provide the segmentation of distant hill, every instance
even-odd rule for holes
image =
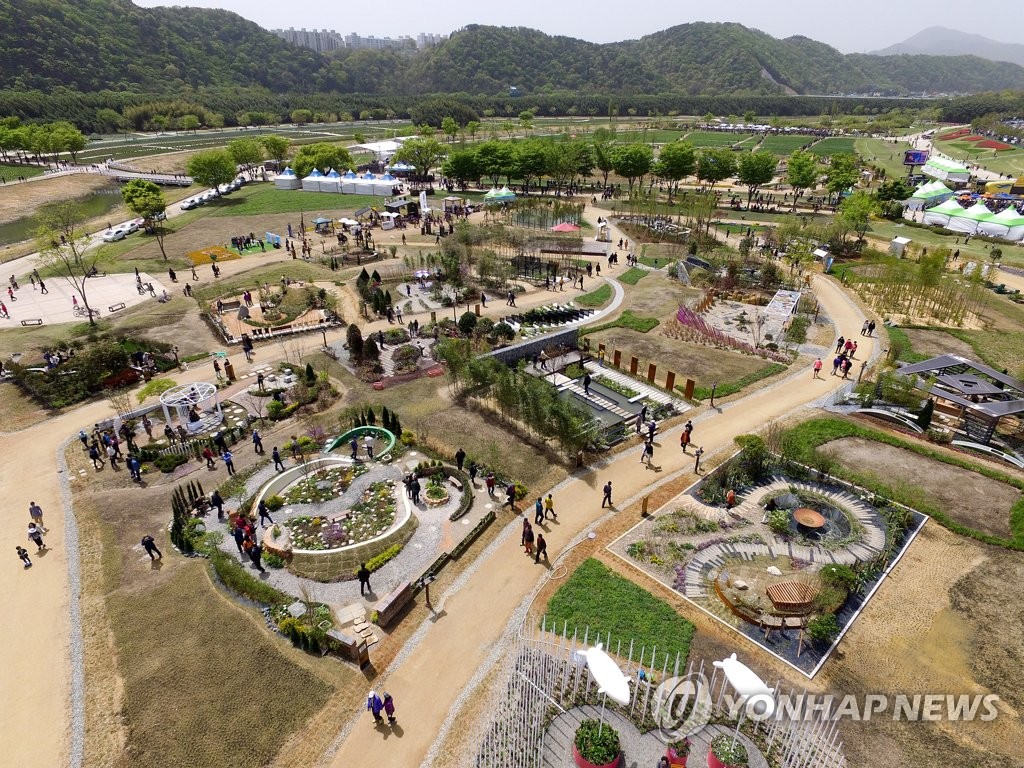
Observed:
[[[832,47],[800,36],[781,40],[738,24],[688,23],[637,39],[601,45],[533,30],[474,25],[464,28],[436,47],[408,53],[384,50],[347,50],[328,56],[290,45],[255,24],[226,11],[184,7],[143,9],[126,0],[21,0],[17,3],[0,3],[0,89],[51,91],[61,86],[87,93],[100,91],[139,92],[186,97],[199,88],[243,89],[260,88],[273,93],[334,93],[408,97],[441,92],[501,97],[513,85],[522,93],[568,93],[620,95],[749,95],[874,93],[897,96],[1024,89],[1024,68],[973,57],[844,55]]]
[[[942,27],[931,27],[916,34],[904,41],[875,52],[874,55],[886,56],[904,54],[916,55],[920,54],[953,56],[960,55],[972,55],[993,61],[1008,62],[1024,66],[1024,45],[999,42],[982,36]]]

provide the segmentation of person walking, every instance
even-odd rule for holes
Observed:
[[[842,336],[840,336],[837,341],[835,353],[838,355],[842,352],[845,344],[846,339]]]
[[[861,332],[861,336],[866,336],[868,332],[869,325],[869,321],[865,320],[862,326]]]
[[[126,466],[129,471],[131,476],[134,481],[141,482],[141,463],[137,457],[133,454],[130,454],[125,461]]]
[[[700,463],[704,450],[702,447],[698,447],[695,453],[695,461],[694,470],[695,474],[700,474]]]
[[[371,690],[368,695],[366,709],[372,712],[375,721],[378,725],[384,721],[380,714],[383,708],[383,703],[380,697],[376,693],[375,691]]]
[[[228,471],[229,476],[235,475],[235,469],[233,463],[233,456],[231,452],[226,450],[222,453],[221,457]]]
[[[685,429],[681,432],[680,439],[680,446],[683,452],[687,453],[688,446],[690,442],[690,433]]]
[[[350,459],[354,461],[357,459],[358,449],[358,443],[357,439],[354,435],[349,443],[350,451]]]
[[[455,455],[456,464],[459,471],[462,471],[466,455],[465,451],[460,447],[457,451]]]
[[[813,373],[812,378],[816,379],[820,378],[820,372],[822,368],[822,361],[819,356],[815,361],[813,365]]]
[[[206,461],[206,465],[208,469],[215,469],[215,462],[214,455],[212,451],[209,446],[203,448],[202,456]]]
[[[653,443],[657,428],[657,423],[653,417],[647,425],[648,433],[648,441]]]
[[[153,424],[147,415],[143,415],[141,422],[145,432],[151,441],[153,438]]]
[[[411,486],[412,500],[415,505],[418,505],[420,500],[419,496],[421,489],[421,485],[418,478],[414,477],[412,481]]]
[[[264,455],[264,450],[262,442],[262,438],[257,429],[252,431],[252,441],[254,448],[254,452],[258,455]]]
[[[478,472],[478,468],[475,462],[471,460],[469,464],[468,471],[471,483],[475,488],[475,480]]]
[[[729,488],[726,494],[726,506],[727,510],[732,509],[736,504],[736,494],[734,488]]]
[[[240,524],[234,527],[231,534],[237,546],[239,555],[241,556],[243,552],[243,546],[245,539],[245,534]]]
[[[364,561],[357,572],[357,577],[359,581],[360,589],[360,595],[363,596],[365,592],[373,593],[370,583],[370,577],[371,573],[367,567]]]
[[[93,463],[94,469],[99,470],[104,466],[105,462],[101,457],[98,446],[95,442],[89,447],[89,457]]]
[[[875,323],[873,320],[869,322],[868,327],[868,331],[867,336],[872,337],[875,327]]]
[[[364,443],[364,448],[367,454],[368,460],[372,461],[374,457],[373,455],[373,451],[375,439],[371,434],[367,434],[363,439]]]
[[[30,522],[28,526],[27,533],[28,538],[37,545],[37,552],[41,552],[46,549],[46,547],[43,540],[42,533],[34,522]]]
[[[30,559],[28,551],[23,547],[19,545],[16,545],[16,551],[19,557],[22,562],[25,569],[32,567],[32,563]]]
[[[636,425],[636,433],[640,435],[644,426],[645,426],[648,409],[647,405],[643,405],[641,410],[637,418]]]
[[[81,429],[78,435],[78,437],[82,444],[85,451],[88,451],[89,445],[89,440],[88,435],[84,429]]]
[[[543,503],[541,497],[537,497],[535,504],[535,518],[534,522],[538,525],[542,524],[544,517],[544,508]]]
[[[524,520],[524,528],[522,536],[522,543],[525,548],[525,550],[528,555],[533,554],[533,550],[535,537],[533,529],[528,520]]]
[[[223,520],[223,509],[224,501],[218,490],[215,489],[210,498],[210,505],[217,509],[218,520]]]
[[[858,348],[858,343],[855,341],[853,341],[849,356],[850,360],[854,359]]]
[[[515,502],[516,491],[514,483],[509,483],[506,489],[506,502],[502,506],[508,505],[512,511],[516,511]]]
[[[31,520],[36,523],[38,528],[45,533],[49,533],[43,522],[43,510],[37,505],[35,501],[30,501],[29,512]]]
[[[146,534],[141,540],[141,544],[145,551],[150,556],[151,560],[162,559],[162,554],[156,545],[153,536]]]
[[[589,389],[592,381],[591,377],[589,373],[585,373],[582,381],[585,395],[587,397],[589,397]]]
[[[547,551],[547,543],[542,534],[539,534],[537,538],[536,545],[535,563],[539,563],[539,560],[542,554],[546,562],[549,562]]]
[[[258,542],[254,541],[252,546],[249,550],[249,557],[255,569],[264,574],[265,568],[261,565],[262,547]]]
[[[264,499],[261,499],[258,505],[259,524],[263,527],[267,527],[263,520],[267,520],[271,525],[275,524],[270,514],[269,509]]]
[[[553,506],[553,498],[552,493],[549,492],[545,499],[544,504],[544,516],[545,518],[550,514],[552,520],[557,521],[557,516],[554,511]]]
[[[613,508],[612,495],[612,482],[608,481],[603,488],[602,509],[607,505],[609,508]]]
[[[653,439],[649,439],[644,444],[642,452],[641,463],[646,462],[647,466],[650,467],[653,458],[654,450],[654,444]]]
[[[117,452],[112,444],[108,444],[106,448],[106,452],[108,460],[111,465],[112,469],[117,470]]]
[[[493,472],[489,472],[485,480],[486,489],[489,496],[494,496],[496,480],[495,476]]]
[[[837,373],[837,371],[843,362],[845,358],[841,355],[837,355],[833,361],[833,370],[831,375],[835,376]]]
[[[285,471],[285,467],[282,461],[278,448],[276,446],[272,448],[272,457],[274,464],[274,469],[278,471]]]
[[[387,717],[389,724],[393,726],[397,721],[395,715],[395,710],[394,699],[389,693],[385,692],[383,695],[383,709]]]

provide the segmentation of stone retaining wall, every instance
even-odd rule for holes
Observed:
[[[413,534],[419,522],[414,514],[408,514],[400,526],[380,536],[370,540],[338,549],[328,550],[292,550],[292,556],[288,567],[294,574],[322,582],[335,581],[345,578],[353,578],[361,563],[367,561],[397,544],[404,545]]]

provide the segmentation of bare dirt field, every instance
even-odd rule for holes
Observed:
[[[5,382],[0,385],[0,412],[4,416],[0,420],[0,431],[7,432],[14,432],[40,422],[48,417],[48,412],[22,393],[16,384],[12,382]]]
[[[909,477],[938,506],[957,522],[982,532],[1005,537],[1010,536],[1009,515],[1010,509],[1021,496],[1021,492],[1012,486],[989,479],[980,474],[929,459],[907,450],[860,438],[848,437],[827,443],[842,464],[858,471],[868,471],[887,484],[898,485],[905,484]]]
[[[951,354],[960,355],[972,359],[976,358],[976,354],[971,346],[962,340],[941,331],[937,331],[918,329],[905,329],[905,333],[910,340],[914,352],[930,356],[937,356],[943,354]]]
[[[669,280],[664,273],[652,272],[643,278],[634,286],[625,286],[625,300],[624,307],[632,310],[635,314],[643,316],[661,318],[674,314],[678,308],[679,304],[700,296],[701,292],[699,289],[685,287],[673,280]],[[616,276],[616,272],[610,272],[612,277]]]
[[[657,327],[646,334],[623,328],[612,328],[588,336],[593,349],[603,342],[609,350],[621,350],[626,362],[631,354],[641,359],[641,370],[645,370],[649,361],[658,364],[659,378],[662,371],[671,370],[677,374],[677,383],[683,384],[687,378],[693,379],[701,386],[709,386],[714,381],[734,381],[763,368],[770,364],[760,358],[668,338],[660,334]]]
[[[66,200],[81,197],[111,185],[111,181],[100,176],[87,174],[74,175],[45,179],[17,185],[7,185],[0,187],[0,223],[13,221],[33,214],[42,204],[56,200]],[[118,216],[116,210],[109,215],[112,219]]]

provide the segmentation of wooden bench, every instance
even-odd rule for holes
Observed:
[[[461,492],[463,489],[463,483],[457,478],[453,476],[449,476],[448,480],[450,484],[456,489]]]
[[[126,308],[126,303],[121,302],[116,304],[108,306],[108,310],[110,313],[114,313],[118,311],[122,310]]]
[[[22,326],[39,326],[43,325],[43,320],[40,318],[33,319],[26,319],[20,321]]]
[[[377,624],[382,627],[386,627],[412,599],[413,595],[411,583],[407,581],[401,584],[393,591],[382,599],[376,606],[377,616]]]

